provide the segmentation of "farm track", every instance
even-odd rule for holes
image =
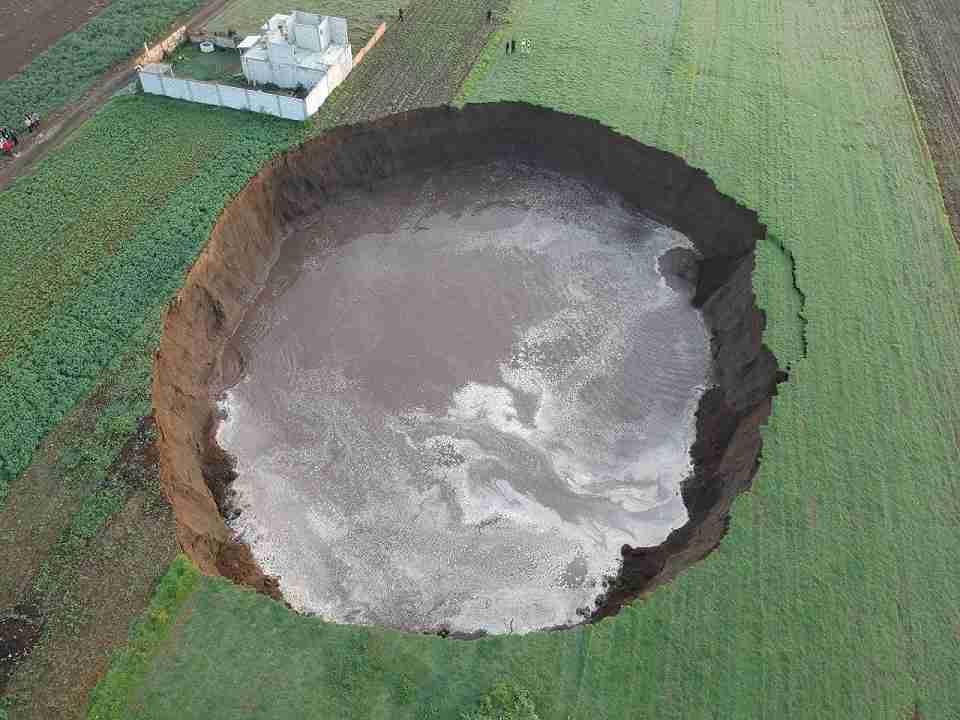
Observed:
[[[101,374],[97,387],[47,436],[27,470],[14,483],[6,503],[0,504],[0,553],[10,561],[0,584],[0,615],[14,606],[38,614],[45,633],[30,655],[15,665],[6,685],[17,718],[81,717],[86,693],[105,667],[109,654],[123,645],[129,624],[149,603],[152,583],[175,552],[172,519],[162,508],[156,484],[156,462],[144,454],[129,483],[120,480],[131,473],[127,447],[140,447],[136,437],[103,436],[111,414],[119,406],[129,415],[149,413],[149,384],[143,375],[151,360],[151,341],[140,340],[116,366]],[[318,133],[331,123],[354,122],[403,109],[451,102],[495,26],[485,22],[486,3],[458,0],[425,3],[408,12],[405,24],[392,23],[388,33],[337,94],[342,103],[331,104],[308,131],[281,123],[270,132],[294,130],[289,135]],[[90,213],[80,209],[67,225],[48,229],[65,235],[59,245],[71,264],[77,261],[70,242],[80,248],[91,273],[126,242],[135,225],[149,221],[125,204],[140,206],[138,186],[147,182],[157,196],[146,206],[168,202],[172,185],[151,176],[158,169],[177,177],[176,158],[161,153],[154,141],[140,171],[106,152],[98,160],[117,171],[117,193],[124,183],[134,183],[123,201],[103,207],[95,248],[74,227]],[[0,170],[0,186],[28,173],[37,161],[52,154],[51,163],[59,162],[58,147],[70,140],[67,150],[92,143],[90,137],[72,139],[70,135],[133,78],[126,65],[105,76],[77,105],[46,119],[45,135],[24,150],[17,162]],[[218,111],[146,98],[154,107],[201,121],[197,141],[219,148],[231,145],[209,121]],[[198,167],[184,169],[177,185],[200,173],[206,148],[195,147],[189,157]],[[221,117],[232,131],[260,124],[252,117],[232,113]],[[42,288],[18,298],[25,284],[8,299],[12,307],[51,294]],[[30,326],[48,314],[64,312],[52,299],[46,310],[21,314]],[[208,4],[190,22],[201,22],[220,10],[223,0]],[[49,287],[57,289],[70,281],[62,277]],[[126,126],[123,132],[136,134],[142,131]]]
[[[878,0],[884,14],[901,66],[904,77],[920,117],[944,196],[944,201],[955,238],[960,242],[960,9],[954,0]]]
[[[42,129],[37,135],[21,134],[18,156],[13,160],[0,163],[0,192],[15,179],[29,174],[33,166],[63,144],[74,130],[78,128],[111,98],[136,80],[133,63],[131,58],[107,72],[79,99],[42,118]],[[230,0],[211,0],[189,18],[179,18],[171,25],[171,29],[180,25],[196,26],[203,23],[221,11]]]

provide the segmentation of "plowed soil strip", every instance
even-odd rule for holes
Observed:
[[[906,82],[918,111],[941,185],[948,214],[955,238],[960,238],[960,13],[954,0],[879,0],[897,52]]]

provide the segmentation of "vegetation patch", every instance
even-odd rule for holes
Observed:
[[[956,427],[960,427],[960,390],[946,373],[957,365],[960,268],[933,174],[917,142],[912,117],[874,1],[776,3],[754,0],[551,3],[519,1],[512,26],[531,52],[496,56],[467,100],[519,99],[597,118],[642,141],[679,154],[717,179],[720,189],[754,208],[795,261],[793,274],[774,246],[759,255],[756,290],[774,328],[798,327],[798,304],[778,291],[792,273],[805,296],[807,352],[796,362],[765,439],[764,460],[754,491],[740,499],[722,551],[616,618],[573,633],[496,638],[466,643],[324,624],[220,580],[201,580],[182,628],[187,641],[161,645],[136,693],[142,714],[153,718],[224,717],[448,718],[476,710],[484,694],[503,676],[529,690],[543,718],[732,717],[949,717],[960,704],[956,558],[960,552]],[[391,30],[357,72],[370,94],[348,81],[319,123],[362,119],[433,99],[434,69],[469,52],[443,44],[482,4],[437,2],[435,11],[451,13],[431,43],[425,26],[406,26],[416,45],[406,49]],[[103,112],[132,112],[139,146],[150,149],[153,132],[182,122],[192,145],[209,149],[195,169],[240,188],[267,147],[254,150],[240,136],[259,136],[264,120],[229,113],[160,99],[133,98]],[[36,403],[10,405],[31,383],[0,381],[0,441],[8,478],[23,467],[37,441],[78,396],[64,379],[65,405],[51,401],[49,380],[75,368],[51,347],[51,363],[27,365],[44,388]],[[136,220],[137,233],[156,222],[155,251],[161,258],[194,223],[192,198],[206,185],[187,179],[166,194],[184,222],[162,212]],[[96,360],[100,306],[70,305],[74,317],[89,318],[90,330],[62,336],[76,345],[79,368],[100,368],[117,352],[125,327]],[[768,338],[779,355],[800,358],[798,334]],[[164,264],[147,261],[127,282],[136,286]],[[142,295],[118,293],[114,304],[160,297],[152,286]],[[43,197],[59,197],[59,186],[31,185]],[[141,172],[163,162],[148,153],[136,165]],[[220,206],[204,208],[206,231]],[[96,179],[79,175],[66,193]],[[105,223],[119,218],[104,205]]]
[[[540,720],[540,716],[536,712],[535,704],[525,690],[515,688],[507,681],[499,681],[488,695],[484,697],[475,710],[467,711],[461,715],[461,720]]]
[[[632,137],[680,155],[715,178],[720,190],[755,208],[795,265],[774,244],[759,255],[755,285],[771,326],[793,329],[769,338],[775,352],[795,361],[764,438],[764,457],[753,491],[739,498],[721,550],[612,620],[567,633],[503,636],[466,643],[331,625],[285,612],[277,604],[219,581],[204,581],[184,630],[191,640],[163,650],[143,686],[140,701],[154,719],[208,712],[206,716],[450,718],[476,709],[484,694],[503,676],[529,691],[542,718],[742,717],[863,718],[949,717],[960,704],[960,657],[956,652],[958,577],[951,569],[960,551],[956,427],[960,427],[960,390],[948,375],[960,352],[957,298],[960,265],[931,168],[918,142],[910,108],[874,0],[794,3],[725,0],[712,4],[655,0],[643,3],[519,3],[512,22],[518,39],[529,40],[530,53],[498,56],[467,100],[525,100],[600,119]],[[797,330],[805,327],[806,357]]]
[[[140,49],[167,29],[175,17],[194,9],[200,4],[200,0],[112,0],[107,7],[77,30],[66,35],[36,58],[20,73],[0,83],[0,125],[21,126],[24,113],[30,111],[43,115],[80,96],[106,71]]]
[[[152,659],[177,618],[178,611],[198,584],[199,573],[184,556],[179,556],[171,565],[160,581],[149,607],[142,618],[132,628],[128,645],[117,654],[109,670],[91,693],[88,717],[92,720],[110,720],[126,717],[125,711],[129,695],[142,681]]]

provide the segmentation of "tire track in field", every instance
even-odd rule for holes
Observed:
[[[469,71],[485,46],[489,37],[498,27],[509,3],[505,0],[421,0],[412,4],[406,12],[404,23],[395,19],[390,23],[382,40],[356,69],[342,89],[320,113],[318,121],[321,127],[356,123],[415,108],[448,104],[454,99]],[[488,9],[494,10],[496,21],[488,24],[485,16]]]

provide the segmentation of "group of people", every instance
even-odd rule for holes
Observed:
[[[19,139],[16,132],[13,128],[4,127],[0,127],[0,148],[5,152],[12,154],[14,148],[19,145]],[[35,113],[28,113],[24,115],[24,128],[31,134],[39,127],[40,121],[39,116]]]
[[[15,147],[19,144],[19,141],[15,131],[12,128],[0,127],[0,152],[12,155]]]

